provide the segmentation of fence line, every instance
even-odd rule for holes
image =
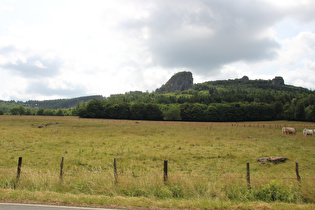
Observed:
[[[252,189],[251,185],[251,181],[250,164],[246,162],[246,175],[244,172],[244,177],[233,177],[235,180],[235,178],[248,181],[247,182],[248,191]],[[18,184],[21,175],[22,167],[22,157],[19,157],[18,164],[18,168],[17,173],[16,182],[14,185],[14,190]],[[301,177],[299,174],[299,163],[295,161],[295,168],[296,178],[282,178],[280,179],[293,180],[297,180],[301,185]],[[163,176],[163,180],[166,185],[168,181],[168,160],[164,160]],[[114,170],[114,183],[117,184],[119,183],[118,175],[125,176],[122,174],[118,174],[117,169],[117,162],[115,157],[113,166]],[[64,158],[63,156],[61,161],[60,168],[60,183],[62,184],[63,175],[64,173],[63,169],[64,163]],[[273,178],[267,178],[269,177],[260,178],[262,177],[258,178],[261,180],[269,180]],[[198,175],[190,175],[188,176],[199,177],[204,177],[206,176]],[[304,179],[302,180],[315,180],[315,179],[302,178]],[[140,176],[133,176],[137,178]],[[217,176],[221,176],[223,175],[219,175]],[[255,176],[254,179],[255,181]]]
[[[108,123],[109,122],[128,122],[132,123],[139,122],[143,123],[164,124],[172,124],[179,125],[177,124],[186,125],[204,125],[209,126],[207,125],[222,126],[222,125],[227,126],[250,127],[272,127],[276,128],[287,127],[308,127],[312,128],[315,127],[315,124],[308,123],[289,123],[291,122],[285,123],[265,123],[262,121],[257,121],[249,122],[251,121],[241,122],[208,122],[186,121],[157,121],[137,120],[115,119],[92,118],[80,118],[76,116],[56,116],[22,115],[23,116],[16,115],[1,115],[0,118],[32,118],[36,117],[38,119],[59,120],[63,119],[64,120],[71,120],[75,119],[79,121],[96,121]]]

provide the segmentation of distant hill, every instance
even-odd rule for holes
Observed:
[[[8,101],[0,100],[0,108],[4,113],[8,113],[12,108],[17,108],[21,106],[28,109],[64,109],[73,108],[77,106],[78,104],[87,102],[94,99],[105,99],[103,96],[99,95],[93,95],[91,96],[87,96],[68,99],[45,100],[41,101],[37,100],[30,100],[25,102],[21,101],[13,101],[15,100]]]
[[[209,81],[193,84],[192,72],[179,72],[171,77],[164,85],[152,92],[130,91],[123,94],[116,94],[105,97],[98,95],[89,96],[67,99],[45,100],[44,101],[30,100],[26,102],[14,101],[0,101],[0,108],[4,113],[8,113],[12,108],[17,108],[21,106],[27,109],[37,110],[40,109],[65,109],[78,107],[79,103],[84,109],[84,104],[94,99],[105,101],[108,105],[126,103],[129,107],[133,103],[158,104],[163,112],[171,107],[176,107],[181,109],[182,119],[185,119],[184,114],[186,109],[196,110],[199,109],[213,109],[215,106],[218,110],[222,110],[225,106],[241,108],[245,106],[247,110],[251,106],[255,107],[259,105],[261,109],[273,109],[278,116],[271,119],[303,119],[315,121],[315,92],[305,88],[290,85],[286,85],[282,77],[278,76],[269,80],[251,80],[246,76],[236,79]],[[179,106],[184,104],[192,104],[195,106]],[[191,118],[186,117],[189,121]],[[259,119],[267,119],[265,118],[256,118]]]
[[[300,87],[298,87],[290,85],[285,85],[285,83],[282,77],[278,76],[271,80],[251,80],[246,76],[245,76],[240,79],[236,79],[222,80],[211,81],[195,84],[193,89],[196,90],[200,91],[209,90],[213,90],[213,88],[217,88],[223,90],[226,92],[232,91],[233,92],[239,92],[244,93],[255,92],[261,90],[271,90],[285,92],[311,93],[312,91],[308,89]]]
[[[308,98],[309,97],[313,98],[315,92],[305,88],[290,85],[286,85],[282,77],[277,76],[273,79],[267,80],[251,80],[246,76],[239,79],[220,80],[203,82],[204,83],[198,83],[188,86],[180,86],[183,84],[189,84],[193,79],[188,72],[181,72],[176,74],[164,85],[162,87],[151,93],[138,92],[129,92],[125,94],[120,94],[112,95],[106,99],[113,102],[129,102],[138,101],[146,103],[171,104],[175,103],[179,104],[187,102],[192,103],[210,104],[213,103],[250,103],[254,102],[271,103],[280,102],[281,104],[290,103],[295,97],[295,100]],[[304,104],[307,106],[310,104],[306,103]],[[184,79],[181,83],[180,79]]]
[[[187,72],[181,72],[176,74],[164,85],[156,91],[151,93],[135,91],[124,94],[120,94],[112,95],[104,100],[95,100],[91,101],[86,104],[79,105],[78,114],[80,117],[89,118],[122,119],[145,120],[170,120],[220,122],[255,121],[285,120],[304,121],[315,121],[315,92],[305,88],[286,85],[282,77],[278,76],[269,80],[250,80],[247,76],[237,79],[210,81],[191,85],[192,75]],[[189,86],[183,85],[184,84],[189,84]]]
[[[42,101],[34,100],[30,100],[24,103],[27,105],[31,108],[36,108],[51,109],[55,109],[70,108],[75,107],[80,103],[84,103],[94,99],[104,99],[104,97],[100,95],[94,95],[90,96],[87,96],[75,98],[67,99],[46,100]]]

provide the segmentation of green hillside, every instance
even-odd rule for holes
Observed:
[[[172,120],[195,121],[216,121],[220,122],[229,121],[253,121],[280,120],[315,121],[315,92],[305,88],[289,85],[285,85],[283,81],[267,80],[249,80],[247,76],[240,79],[211,81],[194,84],[192,89],[182,91],[168,92],[161,94],[154,92],[131,91],[124,94],[116,94],[108,97],[96,96],[92,96],[69,99],[38,101],[17,102],[13,101],[8,102],[0,101],[0,108],[4,113],[17,114],[60,115],[65,115],[60,110],[55,109],[71,109],[66,115],[78,115],[85,118],[129,119],[138,120]],[[19,112],[18,108],[29,110]],[[48,111],[45,109],[52,109]]]
[[[287,102],[291,102],[292,99],[305,99],[312,98],[314,101],[314,96],[315,92],[305,88],[288,85],[281,85],[273,84],[271,80],[249,80],[245,81],[241,79],[236,79],[234,80],[220,80],[194,84],[193,89],[192,89],[161,94],[154,93],[141,93],[137,92],[133,93],[112,95],[106,99],[110,101],[121,102],[129,102],[140,101],[146,103],[168,104],[177,103],[181,104],[186,102],[191,103],[200,103],[204,104],[219,103],[244,102],[261,102],[270,103],[278,101],[282,103]]]
[[[30,100],[25,102],[21,101],[17,101],[13,100],[9,101],[0,100],[0,110],[4,113],[8,113],[13,112],[13,114],[17,113],[18,114],[26,114],[30,115],[35,114],[37,110],[48,109],[67,109],[76,107],[79,103],[82,103],[87,102],[93,99],[103,99],[103,96],[98,95],[95,95],[91,96],[87,96],[68,99],[45,100],[41,101],[37,100]]]
[[[42,101],[34,100],[30,100],[25,103],[30,106],[32,108],[36,108],[53,109],[70,108],[75,107],[80,103],[87,102],[93,99],[103,99],[103,96],[99,95],[95,95],[91,96],[88,96],[75,98],[67,99],[46,100]]]
[[[158,94],[155,92],[150,93],[132,92],[124,94],[113,95],[104,100],[99,101],[95,100],[80,106],[79,117],[122,119],[147,120],[162,120],[205,121],[249,121],[272,120],[287,120],[310,121],[315,121],[315,92],[305,88],[282,84],[278,84],[273,80],[251,80],[244,78],[240,79],[212,81],[195,84],[192,89]]]

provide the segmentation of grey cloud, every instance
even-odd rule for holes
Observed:
[[[54,58],[48,58],[44,56],[34,54],[34,53],[17,49],[15,46],[11,45],[0,48],[0,53],[4,56],[13,58],[17,57],[14,63],[10,62],[0,66],[9,70],[12,70],[18,73],[24,77],[29,78],[50,77],[58,75],[60,71],[60,68],[62,64],[62,60],[58,57]],[[22,59],[18,57],[25,57]]]
[[[31,56],[33,57],[28,57],[25,62],[21,60],[16,61],[15,63],[9,63],[2,66],[7,69],[16,71],[24,77],[32,78],[37,77],[50,77],[58,75],[62,63],[60,59],[57,58],[51,59],[44,58],[40,56]]]
[[[158,1],[151,11],[149,18],[140,20],[130,20],[124,23],[124,27],[128,30],[140,31],[143,27],[148,27],[150,34],[150,38],[145,43],[153,57],[156,64],[166,67],[181,67],[190,68],[200,73],[212,71],[218,69],[225,64],[237,61],[256,61],[276,58],[276,49],[280,46],[275,40],[261,36],[268,28],[281,18],[281,14],[277,11],[267,4],[255,1],[207,1],[203,0],[195,1],[181,1]]]
[[[302,22],[313,22],[311,23],[315,24],[315,15],[314,11],[315,5],[315,1],[309,1],[306,3],[307,2],[302,2],[297,6],[293,8],[289,8],[287,12],[286,10],[286,13],[293,17]]]
[[[2,48],[0,48],[0,53],[3,54],[7,54],[13,52],[15,52],[17,50],[13,45],[9,45],[7,46],[6,46]]]
[[[52,96],[57,95],[61,97],[76,97],[84,95],[87,93],[85,87],[78,85],[74,85],[70,83],[66,83],[67,88],[52,88],[48,87],[44,80],[40,82],[34,82],[29,84],[25,91],[26,92],[30,94],[36,94],[44,96]]]
[[[222,65],[228,63],[241,60],[251,61],[255,61],[263,59],[271,59],[276,56],[275,52],[273,50],[278,47],[277,43],[267,39],[263,39],[259,41],[254,40],[249,38],[245,39],[240,37],[236,40],[229,37],[220,36],[220,37],[192,39],[192,38],[176,41],[163,40],[163,44],[159,43],[151,43],[150,48],[156,60],[161,64],[171,67],[187,67],[202,71],[206,71],[209,69],[214,69],[218,68]]]

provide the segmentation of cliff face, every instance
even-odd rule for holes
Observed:
[[[156,89],[156,93],[163,93],[170,92],[174,92],[178,90],[180,91],[187,90],[193,88],[193,80],[192,73],[190,72],[179,72],[174,75],[163,85],[160,88]]]
[[[278,76],[277,76],[272,80],[272,84],[280,85],[284,85],[284,79],[282,77]]]

